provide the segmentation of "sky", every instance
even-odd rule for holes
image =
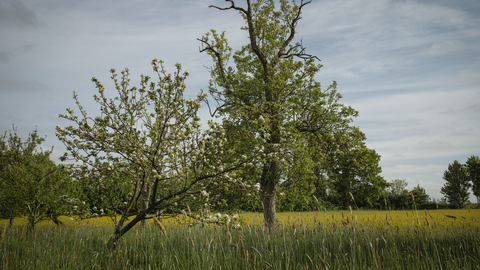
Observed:
[[[409,190],[420,184],[432,198],[440,199],[444,196],[439,191],[444,184],[443,173],[454,160],[464,163],[472,155],[480,155],[480,1],[462,0],[451,1],[441,0],[314,0],[306,6],[297,27],[296,41],[302,41],[307,53],[318,56],[323,66],[316,78],[325,89],[335,80],[344,103],[359,111],[359,117],[353,122],[367,135],[366,145],[381,155],[382,176],[387,180],[406,179]],[[96,90],[91,78],[96,76],[105,86],[107,95],[111,96],[115,94],[109,71],[112,67],[118,71],[129,68],[133,85],[138,85],[140,74],[153,75],[150,63],[155,58],[164,60],[168,71],[173,72],[175,63],[181,63],[184,70],[189,70],[191,74],[187,81],[186,97],[195,97],[201,89],[207,90],[209,75],[207,68],[213,65],[210,56],[199,52],[200,38],[211,29],[225,32],[232,48],[237,49],[248,41],[246,32],[239,29],[245,24],[238,13],[232,10],[222,11],[207,6],[212,5],[227,7],[229,2],[218,0],[0,0],[0,132],[10,131],[14,124],[20,136],[26,139],[29,133],[37,128],[39,134],[47,136],[42,148],[54,148],[52,159],[56,159],[67,150],[55,135],[55,127],[71,125],[68,121],[57,116],[66,113],[66,108],[76,109],[72,95],[76,90],[82,105],[92,117],[99,114],[93,98]],[[208,112],[204,107],[200,113],[204,123],[210,118]],[[245,0],[236,0],[237,5],[245,6]]]

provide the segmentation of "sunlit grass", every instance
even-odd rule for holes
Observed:
[[[279,225],[275,230],[268,231],[262,224],[264,215],[257,213],[240,213],[243,229],[237,230],[230,227],[211,225],[204,227],[185,225],[194,222],[181,215],[175,218],[161,220],[167,231],[165,235],[155,226],[142,227],[137,226],[120,239],[116,251],[107,249],[106,242],[113,231],[113,222],[107,217],[84,220],[70,220],[70,216],[60,218],[66,225],[57,228],[53,222],[44,222],[33,232],[26,229],[22,220],[15,220],[14,226],[8,229],[0,245],[0,269],[204,269],[406,269],[477,269],[480,256],[480,210],[374,211],[347,211],[298,213],[294,212],[278,213]],[[0,225],[8,221],[1,220]]]

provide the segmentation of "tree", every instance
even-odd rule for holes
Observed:
[[[22,141],[14,127],[7,140],[7,131],[0,138],[0,150],[1,154],[0,163],[0,213],[2,218],[7,218],[11,220],[15,217],[20,216],[24,216],[28,221],[29,227],[33,230],[40,221],[47,219],[52,219],[56,224],[61,224],[57,217],[71,210],[70,205],[66,204],[62,201],[61,196],[69,193],[72,186],[72,182],[68,174],[63,167],[56,165],[50,158],[51,150],[41,151],[38,146],[44,141],[44,138],[39,137],[36,130],[31,133],[26,141]]]
[[[473,193],[477,198],[477,202],[478,204],[478,199],[480,195],[480,160],[479,156],[477,156],[471,155],[473,156],[469,157],[466,163],[467,172],[470,180],[472,183],[472,189]]]
[[[424,208],[430,200],[430,197],[426,192],[424,188],[420,187],[420,185],[415,186],[410,192],[413,196],[414,201],[416,205],[420,208]]]
[[[246,1],[246,8],[240,7],[232,0],[228,0],[230,7],[209,6],[221,10],[233,10],[238,11],[247,24],[242,29],[248,32],[249,39],[247,44],[233,54],[224,33],[220,34],[213,30],[198,40],[202,43],[201,52],[205,52],[213,58],[214,65],[211,69],[211,78],[208,90],[219,105],[211,114],[223,116],[223,122],[227,132],[234,132],[238,142],[234,149],[253,152],[255,148],[263,152],[257,157],[261,168],[260,184],[261,188],[261,199],[264,209],[264,219],[267,227],[273,227],[277,222],[275,210],[275,204],[278,186],[288,163],[289,156],[306,147],[308,138],[313,137],[320,141],[340,130],[345,129],[358,113],[353,109],[337,102],[343,97],[336,91],[336,82],[325,90],[321,89],[320,83],[315,81],[314,76],[319,71],[321,66],[315,62],[318,58],[305,52],[301,42],[293,43],[302,9],[312,1],[301,1],[299,5],[291,5],[285,0],[281,0],[279,10],[275,9],[275,1]],[[235,67],[227,65],[232,58]]]
[[[408,184],[405,179],[396,179],[389,183],[389,187],[388,188],[390,193],[394,195],[401,195],[407,193],[409,193],[408,192],[407,188]]]
[[[456,160],[451,164],[449,164],[448,169],[444,173],[443,180],[447,181],[441,189],[441,193],[444,194],[449,204],[456,208],[460,208],[464,205],[469,202],[469,194],[468,190],[470,187],[469,179],[466,167]]]
[[[374,151],[363,146],[353,149],[339,156],[335,165],[329,176],[332,193],[330,194],[331,202],[344,208],[354,204],[358,207],[366,207],[371,208],[380,198],[384,190],[388,185],[384,178],[380,176],[381,169],[378,163],[381,157]],[[349,194],[350,192],[353,196],[353,199]]]
[[[182,72],[181,65],[177,63],[175,74],[167,74],[161,61],[154,59],[151,64],[159,79],[158,83],[150,82],[150,77],[141,75],[140,88],[129,86],[129,69],[123,70],[120,82],[114,69],[110,71],[118,94],[115,98],[107,99],[104,86],[95,78],[92,79],[98,90],[99,95],[94,95],[94,99],[100,106],[100,115],[93,118],[89,117],[81,105],[75,92],[74,97],[79,109],[79,116],[74,115],[73,109],[67,109],[67,114],[59,116],[75,124],[65,128],[57,127],[57,136],[66,146],[70,153],[65,153],[63,159],[72,158],[78,163],[76,169],[80,177],[87,178],[93,174],[96,178],[91,181],[98,183],[100,198],[106,201],[101,205],[92,205],[90,209],[99,211],[100,207],[108,207],[115,221],[115,228],[108,245],[113,249],[117,240],[139,222],[148,219],[150,215],[159,216],[166,213],[177,214],[188,209],[197,209],[207,204],[213,206],[224,187],[238,185],[235,170],[249,161],[249,157],[236,155],[232,150],[224,149],[225,133],[219,124],[210,123],[210,128],[202,131],[197,113],[205,96],[202,92],[194,99],[184,99],[185,81],[189,74],[188,71]],[[116,214],[121,214],[120,218],[116,219]],[[121,190],[112,190],[115,186]],[[237,194],[242,194],[240,189]]]

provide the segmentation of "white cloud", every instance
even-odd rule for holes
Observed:
[[[457,52],[462,50],[463,46],[464,45],[460,42],[456,40],[447,40],[449,41],[438,42],[434,43],[430,48],[428,52],[429,56],[434,56],[445,55]]]

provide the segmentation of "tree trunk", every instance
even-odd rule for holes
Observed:
[[[278,169],[279,165],[279,161],[272,161],[268,164],[265,164],[262,175],[261,188],[262,188],[261,197],[264,209],[264,223],[266,227],[270,229],[277,225],[276,211],[275,208],[276,192],[278,187],[279,177]]]
[[[141,211],[144,213],[149,206],[149,203],[152,187],[151,183],[146,182],[141,192]],[[141,221],[141,225],[143,226],[147,226],[148,224],[148,220],[144,219]]]
[[[132,228],[139,222],[144,220],[145,216],[146,216],[144,212],[143,212],[138,215],[131,221],[125,226],[123,226],[124,222],[124,220],[122,220],[116,225],[114,233],[110,238],[107,244],[107,247],[113,251],[116,247],[118,240],[127,232]]]
[[[63,222],[58,219],[58,216],[54,215],[56,214],[50,213],[49,212],[50,219],[58,226],[64,225]]]

